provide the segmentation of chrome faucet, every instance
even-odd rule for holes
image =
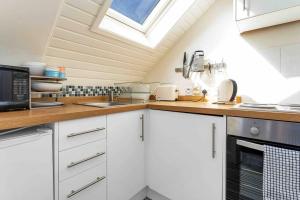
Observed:
[[[114,91],[112,90],[110,91],[109,92],[109,101],[112,102],[114,101]]]

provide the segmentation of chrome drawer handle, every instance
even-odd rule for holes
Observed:
[[[105,152],[100,152],[102,153],[97,153],[97,154],[81,160],[80,161],[72,162],[66,167],[70,168],[73,167],[77,165],[85,162],[90,160],[101,156],[105,154]]]
[[[216,127],[215,123],[213,123],[212,126],[212,158],[215,158],[216,154],[216,148],[215,141]]]
[[[140,137],[143,142],[144,140],[144,114],[142,114],[140,118],[141,120],[142,128]]]
[[[83,132],[73,133],[66,136],[69,138],[82,135],[90,133],[93,133],[98,131],[105,130],[105,128],[97,128],[95,129]]]
[[[105,179],[105,176],[101,177],[97,177],[96,180],[95,180],[88,184],[76,190],[72,190],[70,193],[70,194],[67,195],[67,198],[70,198],[86,189],[101,181]]]

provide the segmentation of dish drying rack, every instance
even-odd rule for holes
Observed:
[[[161,83],[157,82],[148,82],[150,83],[144,82],[123,82],[121,83],[114,83],[114,86],[119,87],[120,87],[121,91],[121,92],[118,97],[118,101],[120,102],[133,103],[145,103],[149,101],[151,95],[154,94],[155,88]]]

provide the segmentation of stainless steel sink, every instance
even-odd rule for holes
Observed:
[[[127,105],[128,103],[112,102],[88,102],[86,103],[78,103],[79,105],[90,106],[94,107],[105,108],[114,106],[123,105]]]

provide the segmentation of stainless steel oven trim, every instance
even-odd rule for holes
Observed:
[[[259,119],[248,118],[234,117],[227,117],[227,134],[230,135],[245,138],[253,139],[257,140],[277,143],[281,144],[285,144],[295,146],[300,146],[300,123],[280,121],[267,120]]]

